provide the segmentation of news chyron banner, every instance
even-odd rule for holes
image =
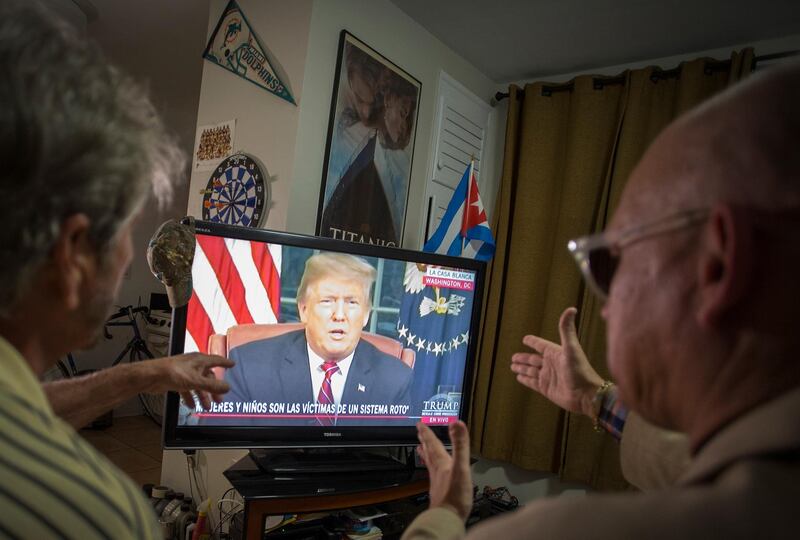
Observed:
[[[404,293],[397,325],[398,339],[415,351],[414,380],[411,399],[412,415],[431,425],[448,424],[457,420],[460,411],[462,390],[467,353],[475,283],[475,273],[456,269],[407,262],[404,283]]]

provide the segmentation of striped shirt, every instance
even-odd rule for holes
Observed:
[[[159,539],[161,535],[152,507],[135,484],[64,422],[55,416],[36,377],[23,357],[4,339],[0,337],[0,484],[0,538],[41,539],[59,538],[90,539]]]

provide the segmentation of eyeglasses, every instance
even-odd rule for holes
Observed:
[[[587,283],[598,296],[603,300],[607,299],[612,281],[620,259],[622,249],[639,241],[659,235],[680,230],[700,223],[706,219],[709,213],[708,209],[693,209],[666,216],[653,222],[631,228],[618,232],[605,232],[570,240],[567,247],[574,257]]]

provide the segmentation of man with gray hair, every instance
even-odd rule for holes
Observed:
[[[137,392],[201,389],[203,402],[227,389],[225,384],[212,378],[211,366],[231,366],[229,360],[199,355],[176,357],[117,367],[90,377],[56,384],[46,393],[36,378],[68,351],[89,346],[97,339],[133,253],[132,228],[151,190],[162,203],[169,199],[172,179],[181,172],[184,161],[141,88],[107,63],[97,49],[69,28],[28,4],[4,1],[0,11],[0,184],[8,199],[0,239],[0,366],[0,496],[5,510],[0,514],[0,536],[14,538],[162,538],[155,516],[140,490],[54,413],[72,412],[67,418],[76,426]]]
[[[370,290],[375,278],[375,268],[360,257],[324,251],[308,258],[297,292],[298,315],[305,328],[234,347],[229,353],[237,366],[225,372],[225,380],[231,385],[224,401],[236,404],[252,402],[287,404],[314,404],[318,407],[313,413],[299,414],[284,421],[267,417],[250,421],[243,418],[231,418],[229,423],[242,423],[268,425],[283,423],[321,425],[381,424],[381,417],[398,416],[392,425],[405,420],[395,413],[377,414],[383,405],[407,406],[413,371],[397,358],[383,352],[361,337],[363,329],[368,323],[371,309]],[[337,405],[347,407],[347,414],[335,413]],[[217,419],[210,418],[203,423],[219,423]],[[355,414],[350,411],[350,405],[358,410]]]
[[[590,495],[584,498],[542,500],[470,529],[467,538],[785,538],[797,536],[796,509],[800,494],[800,336],[796,327],[800,256],[800,83],[799,62],[760,74],[711,100],[674,122],[655,140],[633,172],[607,231],[598,236],[576,240],[570,247],[579,257],[587,282],[606,300],[603,315],[607,322],[609,366],[625,404],[655,425],[687,434],[693,458],[673,488],[645,494]],[[428,428],[419,426],[421,451],[431,471],[431,507],[406,532],[404,538],[460,538],[472,504],[468,436],[463,423],[450,428],[455,447],[452,459]],[[514,369],[528,377],[540,377],[540,366]]]

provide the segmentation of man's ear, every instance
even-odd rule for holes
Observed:
[[[90,220],[85,214],[75,214],[66,218],[61,224],[52,253],[55,274],[54,278],[60,293],[61,299],[65,308],[70,311],[74,311],[80,307],[81,299],[81,291],[87,281],[95,275],[96,255],[89,240]]]
[[[370,317],[371,313],[371,309],[369,310],[367,310],[366,315],[365,313],[364,320],[362,325],[362,329],[366,328],[369,322]]]
[[[306,323],[307,321],[307,312],[306,314],[307,304],[303,301],[297,303],[298,308],[298,312],[300,319],[301,323]]]
[[[697,314],[698,322],[705,327],[715,326],[733,306],[740,302],[750,286],[753,271],[754,242],[752,224],[745,210],[722,204],[713,207],[704,229],[699,260],[699,288],[700,302]]]

